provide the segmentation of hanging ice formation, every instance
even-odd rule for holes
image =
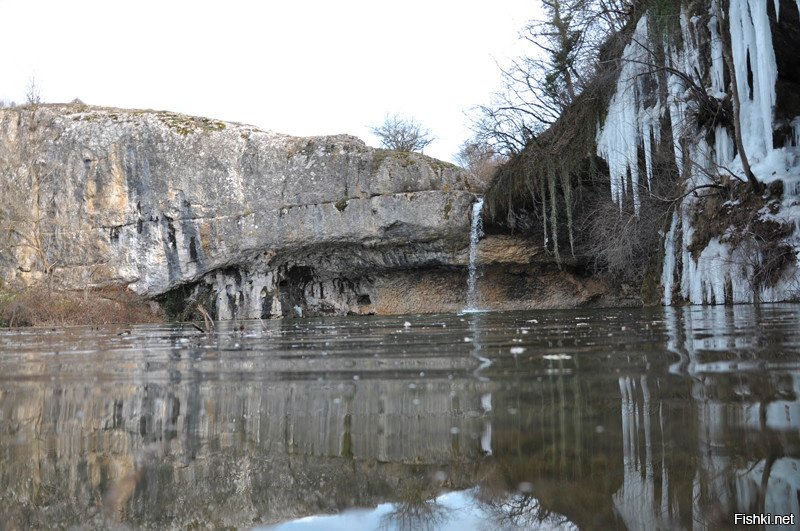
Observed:
[[[695,105],[686,80],[706,89],[708,96],[721,100],[727,97],[721,25],[717,18],[717,0],[711,0],[707,26],[703,26],[700,17],[690,17],[682,8],[680,20],[682,46],[654,44],[650,38],[647,16],[642,17],[622,55],[622,67],[605,121],[598,129],[597,142],[598,154],[609,163],[612,199],[622,207],[626,197],[630,194],[637,217],[641,207],[641,192],[639,158],[642,152],[649,191],[653,175],[653,150],[660,141],[661,124],[668,116],[673,140],[675,161],[687,191],[712,181],[710,176],[724,168],[744,178],[744,171],[733,141],[733,132],[724,126],[714,126],[712,144],[706,143],[707,134],[694,123]],[[730,29],[731,54],[740,100],[740,119],[743,145],[754,174],[763,184],[782,179],[784,185],[783,203],[778,214],[762,211],[761,217],[795,224],[796,230],[790,242],[800,256],[800,116],[791,121],[794,137],[788,146],[773,147],[773,113],[776,102],[775,86],[778,74],[768,12],[768,2],[774,2],[776,15],[780,16],[780,0],[731,0],[727,16]],[[695,304],[787,300],[800,295],[800,272],[796,265],[789,266],[778,281],[769,286],[754,286],[752,279],[762,259],[759,252],[731,246],[724,234],[713,238],[697,257],[688,250],[695,232],[690,215],[697,199],[689,194],[676,209],[664,240],[664,259],[662,271],[663,303],[669,305],[681,298]],[[666,62],[666,91],[658,90],[652,50],[663,45]],[[710,61],[701,57],[701,49],[710,50]],[[709,46],[703,49],[698,42],[708,41]]]
[[[653,69],[649,43],[648,18],[646,14],[640,19],[631,41],[624,50],[622,58],[622,68],[617,82],[616,91],[609,105],[606,119],[597,136],[598,154],[608,162],[611,182],[611,198],[622,207],[624,198],[627,194],[628,176],[630,176],[630,188],[637,217],[640,210],[640,201],[638,156],[639,146],[643,147],[645,155],[645,169],[649,191],[652,178],[652,144],[660,142],[660,126],[661,110],[659,105],[645,106],[647,72]]]

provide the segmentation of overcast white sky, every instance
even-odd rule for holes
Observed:
[[[355,134],[371,145],[378,145],[368,126],[379,124],[387,114],[397,113],[416,118],[438,138],[425,152],[449,161],[469,133],[464,112],[474,105],[487,102],[500,81],[495,60],[502,62],[524,50],[517,36],[526,21],[534,17],[537,3],[532,0],[457,1],[453,0],[226,1],[206,2],[137,0],[133,2],[75,0],[67,1],[0,0],[0,50],[4,50],[0,78],[0,99],[23,101],[28,78],[35,76],[45,101],[58,102],[81,98],[85,103],[123,107],[163,109],[253,124],[265,129],[302,136],[343,133]]]

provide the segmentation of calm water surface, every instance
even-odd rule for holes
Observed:
[[[304,319],[221,325],[209,336],[187,325],[17,330],[0,333],[0,528],[201,528],[275,526],[279,529],[705,529],[732,527],[734,512],[800,515],[800,305],[775,305],[731,307]]]

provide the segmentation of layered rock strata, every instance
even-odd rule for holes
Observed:
[[[465,171],[420,154],[373,149],[351,135],[299,138],[260,130],[252,126],[155,111],[139,111],[72,105],[41,105],[0,110],[0,173],[5,190],[0,200],[3,228],[0,269],[5,285],[25,285],[46,280],[69,290],[123,283],[139,294],[160,298],[176,316],[193,306],[205,305],[214,318],[259,318],[326,313],[395,313],[405,311],[448,311],[463,307],[471,204],[474,200]],[[585,297],[577,291],[570,305],[580,304]],[[536,294],[523,305],[535,304]]]

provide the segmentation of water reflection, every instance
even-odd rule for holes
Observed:
[[[578,528],[562,515],[544,514],[533,498],[523,494],[510,496],[501,504],[484,504],[477,496],[477,490],[449,492],[418,506],[399,503],[389,503],[381,504],[373,510],[350,510],[340,515],[306,517],[268,528],[274,531],[347,531],[355,529],[376,529],[380,530],[417,531],[437,530],[442,531],[461,531],[471,529],[486,529],[489,522],[497,529],[556,530],[572,531]]]
[[[558,528],[630,528],[731,527],[734,512],[800,515],[800,306],[779,305],[762,307],[698,308],[296,320],[247,323],[243,330],[224,328],[209,336],[183,326],[0,332],[0,517],[7,528],[128,525],[133,527],[254,526],[284,522],[385,529]]]

